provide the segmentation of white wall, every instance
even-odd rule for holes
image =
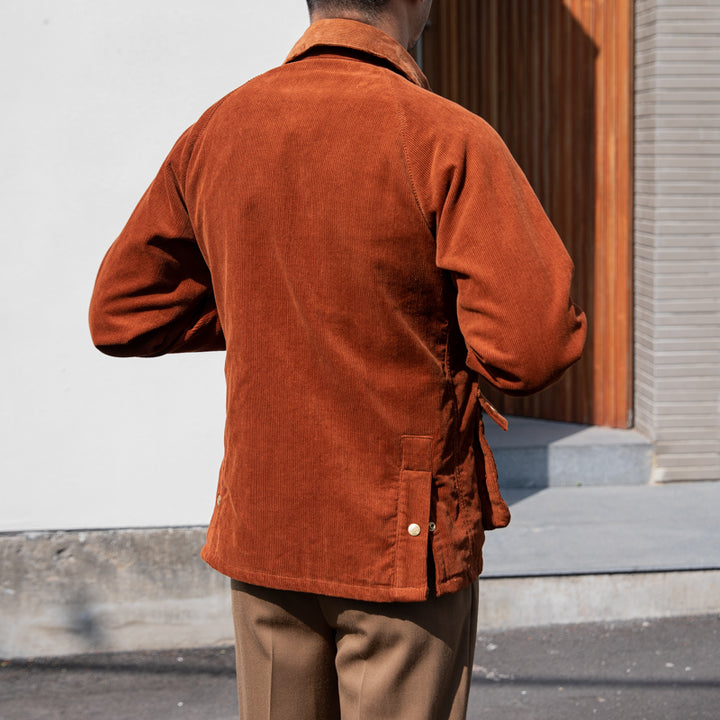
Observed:
[[[1,113],[0,172],[0,296],[2,324],[0,419],[0,531],[126,527],[202,524],[209,520],[221,456],[224,407],[223,354],[183,355],[147,360],[105,358],[92,347],[87,326],[87,306],[99,262],[179,134],[211,103],[249,78],[281,62],[308,23],[304,0],[126,0],[117,3],[104,0],[24,0],[3,5],[0,14]]]

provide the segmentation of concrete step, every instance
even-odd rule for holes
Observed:
[[[485,423],[487,437],[497,462],[501,486],[505,488],[529,488],[620,485],[645,485],[650,481],[653,461],[653,446],[649,440],[634,430],[625,430],[509,416],[509,431],[503,431],[492,422]]]

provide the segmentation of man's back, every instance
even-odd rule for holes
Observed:
[[[457,431],[451,431],[455,372],[463,375],[461,385],[466,396],[465,350],[454,318],[455,292],[435,263],[435,242],[414,197],[403,150],[403,118],[398,98],[428,93],[371,57],[344,48],[314,47],[310,56],[296,60],[250,83],[225,100],[209,120],[192,156],[186,196],[191,217],[200,218],[198,238],[213,275],[213,283],[227,345],[228,405],[231,419],[220,495],[229,495],[233,506],[260,508],[232,551],[233,564],[225,567],[224,533],[211,536],[204,556],[234,576],[253,581],[291,583],[247,573],[254,566],[275,567],[275,574],[294,579],[293,589],[306,590],[325,581],[327,593],[385,599],[418,599],[426,595],[427,526],[430,519],[429,473],[435,456],[436,483],[453,485]],[[423,493],[420,514],[405,521],[402,531],[415,519],[423,531],[398,558],[396,511]],[[421,467],[428,479],[410,488],[401,479],[402,447],[415,442],[426,456]],[[221,500],[217,524],[236,523]]]
[[[553,381],[579,355],[584,334],[582,317],[567,301],[572,264],[526,182],[497,136],[477,117],[426,91],[421,73],[399,45],[370,25],[344,20],[317,21],[291,53],[290,62],[248,83],[213,106],[178,142],[116,244],[152,246],[166,275],[159,288],[141,293],[134,285],[157,282],[156,257],[122,288],[99,277],[96,297],[166,297],[129,313],[99,315],[93,336],[105,351],[139,355],[226,346],[227,405],[226,446],[215,511],[203,557],[230,577],[265,586],[372,600],[419,600],[465,587],[480,572],[483,531],[482,503],[489,451],[482,451],[476,373],[506,390],[525,392]],[[183,265],[185,275],[172,284],[173,264]],[[163,237],[186,239],[169,248]],[[111,251],[105,267],[119,266]]]

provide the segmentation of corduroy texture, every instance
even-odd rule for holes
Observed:
[[[214,105],[179,139],[100,268],[89,316],[94,343],[106,353],[123,356],[226,348],[227,414],[225,449],[216,505],[202,557],[225,575],[257,585],[374,601],[418,601],[465,587],[481,573],[483,529],[506,524],[510,517],[499,494],[491,456],[482,432],[477,375],[510,393],[534,392],[557,379],[582,353],[586,318],[568,297],[573,265],[527,182],[498,136],[478,117],[428,91],[424,77],[407,52],[376,28],[347,19],[314,22],[283,65],[247,83]]]

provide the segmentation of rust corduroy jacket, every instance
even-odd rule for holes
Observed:
[[[585,317],[569,298],[572,263],[523,175],[494,131],[480,118],[430,92],[421,71],[402,47],[374,27],[347,20],[323,20],[312,25],[282,66],[252,80],[215,104],[180,138],[100,266],[89,318],[94,342],[104,352],[122,357],[226,348],[227,414],[224,455],[215,508],[202,557],[230,577],[265,586],[378,601],[411,601],[461,589],[481,573],[483,529],[506,524],[510,517],[495,484],[492,459],[483,435],[477,376],[510,393],[529,393],[552,383],[580,356],[585,334]]]

